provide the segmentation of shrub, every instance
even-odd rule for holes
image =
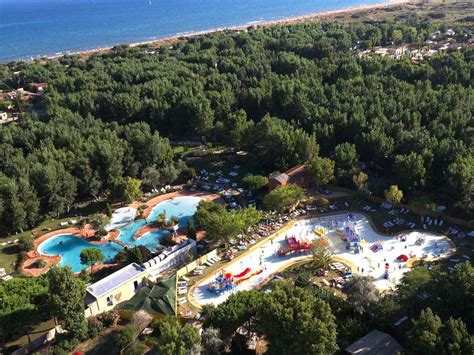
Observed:
[[[43,268],[47,266],[47,262],[43,259],[38,259],[35,263],[35,267],[38,268]]]
[[[325,198],[321,198],[316,201],[317,206],[324,207],[328,206],[330,203],[331,202],[327,199]]]
[[[112,209],[109,203],[106,203],[106,213],[107,217],[111,218],[113,213]]]
[[[101,333],[104,328],[104,326],[103,324],[98,318],[94,317],[89,317],[87,321],[88,321],[88,336],[91,338],[96,336]]]
[[[96,233],[97,236],[106,236],[108,233],[108,231],[103,228],[99,229]]]
[[[136,342],[133,347],[130,348],[132,349],[127,350],[127,354],[130,355],[140,355],[144,354],[145,350],[145,346],[143,343],[137,342]]]
[[[432,212],[436,210],[436,204],[428,197],[424,196],[420,196],[412,199],[409,204],[412,208],[417,209],[432,211]]]
[[[114,310],[113,310],[106,312],[102,313],[97,316],[98,320],[102,322],[105,327],[111,327],[115,325],[118,321],[119,320],[119,316],[118,311]]]
[[[136,338],[138,333],[138,329],[134,326],[132,325],[128,325],[115,332],[114,337],[113,335],[114,342],[117,348],[117,350],[121,351],[126,348],[127,348],[127,350],[133,349]]]
[[[85,284],[89,283],[91,278],[89,273],[88,273],[86,269],[82,269],[79,275],[79,277]]]
[[[30,251],[34,249],[34,239],[32,236],[28,235],[24,235],[19,239],[18,246],[20,250],[20,251],[24,251],[26,252]]]
[[[54,354],[65,354],[69,353],[75,349],[79,344],[79,342],[77,339],[73,338],[68,334],[60,334],[56,339],[56,344],[54,348]]]
[[[191,167],[186,167],[182,170],[181,174],[183,179],[186,181],[193,179],[197,174],[195,169]]]
[[[446,14],[442,12],[429,12],[428,15],[430,18],[435,19],[441,19],[446,17]]]
[[[195,227],[192,219],[188,219],[187,224],[187,237],[190,239],[196,240],[196,229]]]

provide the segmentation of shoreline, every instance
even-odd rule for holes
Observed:
[[[98,53],[106,53],[115,47],[125,45],[125,46],[136,47],[144,45],[153,45],[157,46],[169,43],[173,43],[182,39],[188,39],[208,34],[229,31],[244,31],[252,27],[259,27],[264,28],[279,25],[287,25],[301,23],[307,21],[312,21],[341,14],[348,14],[366,10],[381,9],[395,6],[408,4],[411,0],[389,0],[375,4],[363,4],[355,6],[332,10],[314,12],[303,15],[284,17],[278,19],[257,21],[251,21],[245,24],[241,24],[232,26],[227,26],[174,34],[160,38],[128,43],[120,43],[113,45],[102,46],[90,49],[71,51],[65,51],[65,53],[50,55],[38,55],[31,59],[18,59],[14,60],[0,61],[4,63],[11,62],[31,62],[37,60],[49,60],[62,58],[67,55],[77,55],[85,57]]]

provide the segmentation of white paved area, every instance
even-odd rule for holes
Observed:
[[[125,207],[117,209],[113,212],[112,217],[110,223],[104,228],[108,231],[113,229],[122,227],[128,224],[134,220],[136,215],[137,211],[135,208],[129,207]]]
[[[347,218],[347,214],[320,217],[297,221],[293,227],[277,236],[272,242],[268,242],[235,262],[231,262],[223,269],[236,275],[248,267],[253,270],[264,269],[262,273],[243,282],[232,291],[228,291],[217,295],[207,290],[207,284],[217,276],[218,272],[200,282],[192,295],[195,301],[200,304],[212,303],[216,305],[225,301],[232,292],[252,289],[292,262],[294,258],[305,254],[295,254],[281,258],[277,254],[278,249],[285,244],[285,235],[290,236],[294,235],[299,239],[313,240],[317,237],[314,230],[322,226],[326,231],[334,255],[346,260],[348,264],[353,266],[353,272],[374,277],[377,289],[387,289],[393,287],[408,269],[405,262],[399,262],[397,259],[399,255],[404,254],[410,258],[415,257],[423,257],[432,258],[442,256],[450,250],[451,245],[447,237],[424,231],[408,231],[400,235],[407,239],[401,242],[401,238],[383,236],[374,231],[366,217],[357,213],[352,213],[356,231],[366,242],[361,253],[356,254],[346,249],[346,243],[336,233],[337,229],[342,229]],[[371,245],[379,242],[383,245],[383,251],[374,252],[369,249]],[[384,266],[386,262],[390,264],[388,280],[383,277],[385,270]],[[424,237],[424,243],[420,245],[414,244],[419,237]]]

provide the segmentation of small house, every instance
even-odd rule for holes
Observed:
[[[299,186],[303,188],[308,188],[311,186],[312,180],[311,176],[307,173],[304,164],[300,164],[289,169],[283,173],[276,173],[270,176],[268,182],[268,188],[270,191],[280,186],[284,186],[290,184],[294,184]]]
[[[374,330],[369,333],[355,342],[345,349],[348,354],[359,355],[363,354],[366,355],[395,355],[402,352],[403,350],[402,346],[390,335],[386,333],[376,330]]]

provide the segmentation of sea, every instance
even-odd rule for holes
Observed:
[[[387,0],[0,0],[0,62],[19,60],[29,60],[42,56],[53,56],[68,53],[102,48],[122,44],[138,43],[197,32],[241,25],[252,25],[269,21],[315,13],[387,2]]]

